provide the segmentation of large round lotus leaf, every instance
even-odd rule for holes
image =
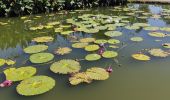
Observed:
[[[96,54],[88,54],[85,58],[86,60],[91,61],[99,60],[101,57],[100,55]]]
[[[86,33],[96,33],[100,31],[97,29],[84,29],[86,30],[82,30]]]
[[[96,28],[94,29],[102,30],[106,30],[108,28],[105,26],[97,26],[93,28]]]
[[[109,39],[108,42],[110,44],[116,44],[120,43],[120,41],[116,39]]]
[[[85,50],[88,51],[95,51],[99,49],[99,46],[97,45],[89,45],[85,47]]]
[[[169,53],[164,51],[165,50],[154,48],[156,49],[153,49],[149,50],[149,52],[152,56],[159,57],[165,57],[169,56]]]
[[[116,31],[109,31],[104,33],[106,36],[113,37],[121,36],[122,34],[122,32]]]
[[[143,38],[141,37],[132,37],[130,40],[135,42],[139,42],[143,41]]]
[[[160,30],[170,32],[170,27],[163,27],[161,28],[160,29]]]
[[[90,77],[89,76],[88,77],[86,73],[82,72],[83,73],[77,73],[72,75],[69,79],[71,85],[77,85],[84,82],[87,83],[91,83],[91,81],[92,81]]]
[[[136,30],[140,28],[141,27],[137,26],[131,25],[133,26],[127,26],[124,28],[131,30]]]
[[[107,40],[103,39],[99,39],[97,40],[93,43],[100,44],[104,44],[108,42]]]
[[[134,23],[133,26],[145,27],[150,26],[149,24],[145,23]]]
[[[138,54],[133,54],[132,57],[137,60],[146,61],[150,60],[150,57],[146,55],[140,53]]]
[[[39,42],[40,43],[47,42],[51,42],[55,39],[52,37],[48,36],[44,36],[42,37],[38,37],[33,39],[32,41]]]
[[[85,72],[87,75],[88,76],[92,79],[95,80],[105,80],[109,78],[109,74],[105,69],[96,67],[92,67],[94,68],[87,69],[87,71]]]
[[[80,39],[80,42],[84,43],[88,43],[96,41],[95,40],[95,38],[84,38]]]
[[[65,59],[63,60],[61,60],[52,64],[50,68],[51,71],[55,73],[63,74],[67,74],[79,72],[79,71],[81,67],[79,63],[80,62],[74,61],[76,60]]]
[[[119,55],[118,54],[118,53],[114,51],[106,51],[101,55],[105,58],[113,58]]]
[[[144,27],[144,30],[148,30],[153,31],[159,30],[159,27],[149,26],[148,27]]]
[[[30,61],[33,63],[44,63],[50,61],[54,58],[54,55],[50,53],[36,53],[38,54],[34,54],[30,56]]]
[[[170,49],[170,43],[165,43],[162,45],[165,49],[166,48]]]
[[[62,47],[59,48],[56,50],[55,51],[56,54],[61,55],[69,54],[69,53],[73,50],[67,47],[64,47],[60,48]]]
[[[28,78],[34,75],[35,75],[36,71],[36,68],[29,66],[25,67],[15,68],[10,68],[5,70],[4,73],[6,75],[6,79],[8,80],[15,81],[20,81]]]
[[[72,44],[72,47],[75,48],[83,48],[87,46],[89,44],[87,43],[76,43]]]
[[[48,49],[48,46],[44,45],[32,45],[34,46],[29,46],[26,48],[24,50],[25,53],[38,53],[44,51]]]
[[[0,66],[3,66],[5,64],[5,60],[4,59],[0,59]]]
[[[157,37],[165,37],[166,35],[166,34],[159,32],[152,32],[148,33],[150,36]]]
[[[33,77],[32,77],[22,81],[21,82],[17,87],[16,89],[17,91],[20,95],[29,96],[37,95],[42,94],[49,91],[50,90],[55,86],[55,80],[50,77],[46,76],[35,76]]]
[[[72,31],[64,31],[59,34],[65,35],[68,35],[74,32]]]

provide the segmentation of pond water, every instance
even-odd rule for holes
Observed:
[[[89,10],[81,11],[74,11],[66,15],[61,13],[55,14],[47,14],[27,16],[26,19],[22,18],[0,18],[0,22],[7,23],[9,24],[5,25],[0,25],[0,58],[17,60],[14,66],[18,67],[29,66],[27,65],[33,66],[37,68],[37,75],[44,75],[52,77],[56,80],[56,86],[50,91],[41,95],[29,97],[19,95],[16,91],[16,86],[20,83],[18,82],[14,83],[11,87],[5,88],[0,88],[0,98],[3,100],[48,100],[46,99],[55,100],[59,99],[62,100],[101,100],[105,99],[110,100],[169,100],[170,98],[170,57],[154,57],[147,53],[144,53],[151,57],[151,61],[139,61],[132,58],[131,55],[139,52],[143,49],[156,48],[160,48],[166,51],[170,49],[167,49],[161,46],[165,43],[170,43],[170,37],[154,37],[147,35],[152,30],[146,30],[142,28],[135,30],[126,29],[125,26],[118,26],[118,23],[124,22],[126,26],[135,23],[147,23],[151,26],[162,27],[170,27],[170,18],[168,13],[170,6],[168,5],[158,5],[136,4],[128,4],[129,9],[126,12],[127,9],[122,10],[122,7],[112,8],[97,8]],[[95,81],[90,84],[81,84],[76,86],[72,86],[69,84],[68,75],[60,75],[52,73],[49,68],[51,64],[46,64],[42,65],[38,64],[34,64],[29,61],[29,54],[24,53],[23,48],[26,48],[28,46],[38,44],[31,41],[33,38],[41,36],[51,36],[54,38],[54,42],[44,43],[49,46],[48,52],[53,53],[56,48],[68,46],[72,49],[72,53],[63,56],[59,55],[55,55],[55,61],[58,61],[62,59],[84,59],[86,55],[91,53],[81,49],[71,48],[72,43],[73,43],[70,38],[75,37],[79,39],[88,37],[92,37],[96,39],[105,39],[107,40],[111,38],[104,35],[104,33],[109,30],[103,30],[96,33],[92,34],[81,32],[74,32],[69,35],[62,35],[59,33],[54,32],[54,28],[50,29],[37,30],[33,31],[29,28],[38,25],[43,25],[46,23],[54,21],[59,21],[65,23],[65,20],[69,18],[77,19],[77,16],[81,16],[84,14],[92,14],[101,16],[100,14],[111,16],[116,21],[110,24],[116,25],[117,23],[117,27],[115,30],[123,33],[123,35],[118,37],[114,37],[114,39],[119,39],[121,43],[115,45],[120,47],[118,48],[109,48],[107,43],[105,47],[109,50],[113,50],[118,52],[118,56],[116,58],[108,59],[103,58],[99,60],[95,61],[80,60],[81,67],[81,71],[85,71],[87,69],[91,67],[100,67],[105,68],[111,65],[113,69],[113,71],[110,75],[109,79],[102,81]],[[135,36],[144,38],[142,42],[134,42],[129,39]],[[2,66],[0,69],[1,74],[5,69],[12,67],[10,66]],[[0,77],[0,82],[2,82],[4,78],[2,73]],[[162,31],[158,30],[169,35],[170,31]],[[121,20],[115,24],[114,24],[117,20]],[[129,16],[125,18],[121,16]],[[54,26],[56,28],[60,26]],[[145,12],[147,14],[142,14]],[[137,12],[142,11],[144,12]]]

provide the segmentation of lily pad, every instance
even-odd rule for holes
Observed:
[[[97,40],[93,43],[100,44],[104,44],[108,42],[107,40],[103,39],[99,39]]]
[[[162,45],[165,49],[166,48],[170,49],[170,43],[165,43]]]
[[[99,46],[97,45],[87,45],[85,48],[86,51],[95,51],[99,49]]]
[[[17,91],[20,95],[29,96],[37,95],[42,94],[49,91],[49,90],[53,89],[53,88],[55,85],[55,80],[50,77],[46,76],[36,76],[32,77],[22,81],[17,87],[16,89]]]
[[[148,27],[144,27],[144,30],[155,31],[159,30],[159,27],[149,26]]]
[[[4,59],[0,59],[0,66],[2,66],[6,63]]]
[[[116,31],[110,31],[103,33],[107,36],[112,37],[117,37],[122,35],[122,32]]]
[[[48,36],[44,36],[42,37],[38,37],[33,39],[32,41],[34,41],[40,43],[52,42],[54,39],[53,37]]]
[[[131,25],[133,26],[125,26],[126,29],[132,30],[136,30],[140,28],[141,27],[137,26]]]
[[[135,42],[139,42],[143,41],[143,38],[141,37],[132,37],[130,40]]]
[[[79,72],[79,71],[81,67],[79,63],[80,62],[74,61],[76,60],[65,59],[63,60],[61,60],[52,64],[50,68],[51,71],[55,73],[63,74],[67,74]]]
[[[67,47],[61,47],[59,48],[55,51],[55,54],[62,55],[68,54],[73,50]]]
[[[166,37],[166,34],[159,32],[151,32],[147,34],[151,35],[149,36],[158,37]]]
[[[92,67],[94,68],[87,69],[87,71],[85,72],[87,75],[88,76],[92,79],[95,80],[105,80],[109,78],[109,74],[105,69],[96,67]]]
[[[165,57],[169,56],[169,53],[161,49],[153,48],[155,49],[152,49],[148,51],[152,56],[159,57]]]
[[[71,47],[76,48],[84,48],[89,44],[87,43],[75,43],[71,45],[73,46]]]
[[[137,60],[146,61],[150,60],[150,57],[144,54],[138,53],[137,54],[133,54],[132,57]]]
[[[48,46],[46,45],[32,45],[34,46],[29,46],[26,48],[24,50],[25,53],[30,53],[28,54],[34,53],[38,53],[44,51],[48,49]]]
[[[113,58],[119,55],[118,54],[118,53],[114,51],[106,51],[101,55],[105,58]]]
[[[69,35],[75,31],[63,31],[59,34],[65,35]]]
[[[39,53],[35,54],[32,54],[30,57],[30,61],[33,63],[45,63],[51,61],[54,57],[54,55],[50,53]]]
[[[95,38],[84,38],[80,39],[80,42],[84,43],[88,43],[96,41],[95,40]]]
[[[34,74],[35,76],[36,70],[36,68],[29,66],[25,67],[15,68],[12,68],[6,69],[4,72],[5,75],[7,80],[15,81],[19,81],[32,77]]]
[[[101,59],[101,56],[97,54],[89,54],[84,58],[89,61],[93,61]]]
[[[120,41],[116,39],[109,39],[108,42],[110,44],[116,44],[120,43]]]
[[[77,85],[84,82],[87,83],[91,83],[92,79],[91,81],[91,78],[84,72],[80,73],[77,73],[72,75],[69,79],[71,85]]]

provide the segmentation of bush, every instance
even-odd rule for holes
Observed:
[[[128,0],[1,0],[0,3],[0,16],[17,16],[29,14],[33,14],[45,12],[50,12],[65,9],[69,10],[72,9],[80,8],[91,7],[111,5],[114,5],[115,3],[124,2]]]

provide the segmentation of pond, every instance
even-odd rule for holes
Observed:
[[[17,18],[0,18],[0,58],[5,59],[10,59],[17,62],[11,66],[5,65],[0,67],[1,76],[0,77],[0,81],[1,83],[4,79],[3,71],[9,68],[13,67],[17,68],[27,66],[34,66],[37,70],[36,75],[45,75],[53,78],[56,82],[55,87],[48,92],[40,95],[27,97],[19,95],[16,90],[17,85],[21,82],[16,82],[10,87],[0,88],[0,95],[1,99],[8,100],[48,100],[46,99],[54,100],[58,99],[63,100],[102,100],[106,99],[111,100],[170,100],[170,76],[170,43],[170,20],[170,5],[159,5],[137,4],[129,4],[124,7],[115,7],[99,8],[71,11],[70,12],[62,11],[57,13],[34,15]],[[25,53],[23,49],[29,46],[39,44],[43,44],[48,46],[48,50],[43,51],[46,52],[51,53],[55,55],[53,61],[59,61],[65,59],[72,59],[80,62],[82,72],[92,67],[96,67],[107,68],[111,66],[113,70],[108,79],[104,81],[94,81],[89,84],[84,83],[74,86],[70,85],[69,80],[70,75],[56,74],[50,70],[51,62],[40,64],[33,63],[29,60],[30,54]],[[76,48],[72,45],[82,40],[85,38],[84,42],[89,42],[87,38],[91,39],[90,45],[97,45],[97,43],[102,41],[95,41],[102,39],[104,44],[105,51],[113,51],[118,53],[117,57],[106,58],[111,56],[110,52],[106,57],[101,57],[101,59],[93,61],[88,61],[85,57],[89,54],[98,53],[98,51],[93,47],[87,49],[81,48]],[[43,43],[36,43],[35,37],[48,36],[55,38],[51,42]],[[56,48],[69,47],[71,51],[64,55],[59,55],[63,53],[55,54]],[[85,43],[78,46],[81,47],[89,43]],[[134,59],[131,55],[138,54]],[[109,43],[110,39],[117,39]],[[69,23],[75,24],[72,27]],[[33,53],[36,50],[32,50]],[[38,59],[34,59],[35,62]]]

